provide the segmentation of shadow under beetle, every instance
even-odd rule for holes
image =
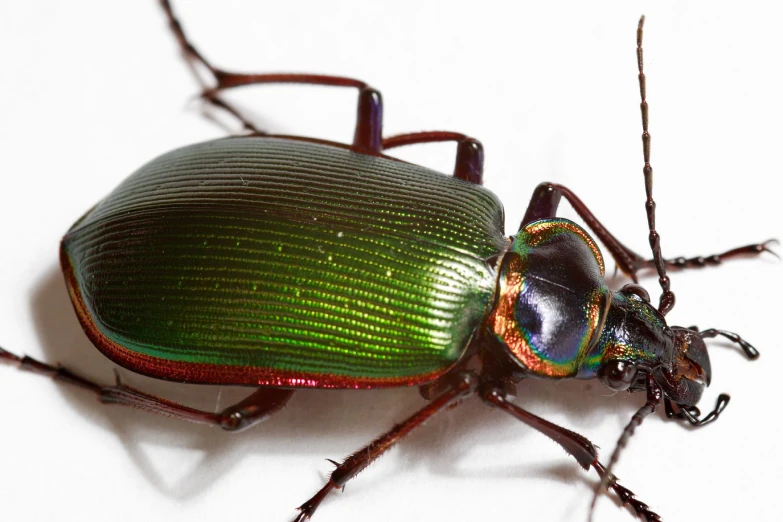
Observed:
[[[76,313],[88,337],[109,359],[137,373],[180,382],[257,386],[257,392],[219,413],[195,410],[122,385],[106,386],[85,379],[70,370],[0,350],[0,358],[42,375],[95,392],[103,404],[120,404],[237,432],[281,410],[297,388],[369,388],[417,386],[429,404],[338,464],[325,486],[299,508],[298,522],[309,519],[323,500],[428,418],[474,395],[550,437],[586,469],[592,467],[625,504],[646,521],[661,519],[610,474],[621,450],[642,420],[663,403],[667,416],[700,427],[718,418],[730,399],[723,393],[710,413],[703,417],[696,406],[712,375],[704,339],[721,336],[737,343],[751,360],[759,353],[738,335],[722,330],[668,326],[664,316],[675,304],[666,270],[698,267],[769,250],[767,241],[706,257],[663,259],[656,229],[642,46],[643,17],[636,33],[643,130],[644,172],[652,261],[639,256],[617,240],[569,188],[546,182],[537,187],[516,236],[503,236],[504,210],[496,197],[482,186],[483,149],[477,140],[455,132],[422,132],[382,138],[382,96],[363,82],[349,78],[301,74],[235,74],[214,67],[191,45],[167,0],[160,1],[189,65],[208,71],[215,84],[203,87],[203,100],[239,119],[248,134],[173,150],[143,166],[71,227],[61,243],[61,264]],[[264,83],[293,83],[353,87],[360,92],[353,144],[263,133],[220,96],[225,89]],[[510,402],[515,383],[526,377],[598,379],[611,390],[646,393],[646,401],[627,424],[606,466],[599,461],[596,447],[585,437],[540,418]],[[453,177],[386,156],[382,152],[401,145],[454,140],[458,148]],[[614,293],[605,285],[603,257],[592,237],[576,223],[555,216],[564,196],[633,282]],[[663,291],[657,309],[636,279],[637,271],[655,267]]]

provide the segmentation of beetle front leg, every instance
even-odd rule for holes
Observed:
[[[243,400],[217,413],[208,412],[191,408],[177,403],[142,392],[121,383],[118,376],[115,386],[105,386],[80,376],[65,367],[49,365],[27,356],[21,357],[0,348],[0,359],[18,364],[20,369],[30,371],[39,375],[51,377],[55,381],[61,382],[94,392],[101,403],[123,405],[174,418],[208,425],[219,426],[227,431],[241,431],[264,420],[284,407],[295,390],[275,388],[261,388]]]
[[[620,269],[637,283],[636,273],[643,268],[654,268],[654,261],[646,259],[632,251],[611,234],[582,201],[567,187],[555,183],[543,182],[535,189],[520,228],[536,220],[555,217],[561,198],[565,197],[587,226],[607,248]],[[676,269],[697,268],[709,265],[717,265],[729,259],[769,252],[776,255],[769,247],[776,240],[769,240],[763,243],[747,245],[729,250],[723,253],[689,258],[680,257],[663,260],[667,269]]]
[[[478,377],[470,372],[463,372],[456,375],[456,380],[449,389],[404,421],[396,425],[390,430],[363,448],[349,455],[330,475],[328,482],[311,498],[299,507],[300,514],[296,517],[295,522],[303,522],[310,519],[322,501],[335,489],[342,489],[347,482],[353,478],[400,440],[437,413],[456,404],[461,400],[475,392],[478,386]]]
[[[598,453],[596,447],[584,436],[550,422],[523,409],[508,401],[504,391],[498,387],[488,387],[480,392],[480,397],[484,402],[505,412],[545,435],[558,444],[569,454],[586,470],[593,467],[605,483],[613,489],[624,505],[629,505],[635,514],[643,520],[650,522],[659,521],[661,517],[650,510],[647,504],[637,499],[632,491],[618,483],[617,477],[609,474],[607,470],[598,459]]]

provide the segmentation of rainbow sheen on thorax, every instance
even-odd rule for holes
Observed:
[[[597,245],[581,227],[566,219],[552,218],[533,222],[523,227],[515,238],[510,250],[505,254],[500,271],[500,286],[498,303],[490,321],[494,333],[520,365],[522,373],[537,377],[560,378],[576,376],[600,334],[606,314],[610,293],[604,282],[604,263]]]

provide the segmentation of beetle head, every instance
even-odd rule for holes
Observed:
[[[699,401],[704,389],[711,381],[711,366],[705,343],[696,331],[680,327],[669,327],[664,318],[651,303],[647,293],[640,285],[630,284],[614,293],[604,329],[586,362],[584,374],[592,368],[604,385],[613,390],[645,391],[647,375],[651,375],[660,386],[667,398],[683,406],[693,406]]]

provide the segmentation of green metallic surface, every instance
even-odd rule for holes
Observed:
[[[75,225],[63,239],[63,253],[69,261],[86,309],[104,337],[132,352],[173,361],[332,374],[349,378],[396,379],[440,372],[458,359],[493,301],[494,275],[484,260],[503,249],[503,210],[495,195],[480,187],[421,167],[324,144],[281,138],[232,138],[189,146],[163,155],[139,169]]]

